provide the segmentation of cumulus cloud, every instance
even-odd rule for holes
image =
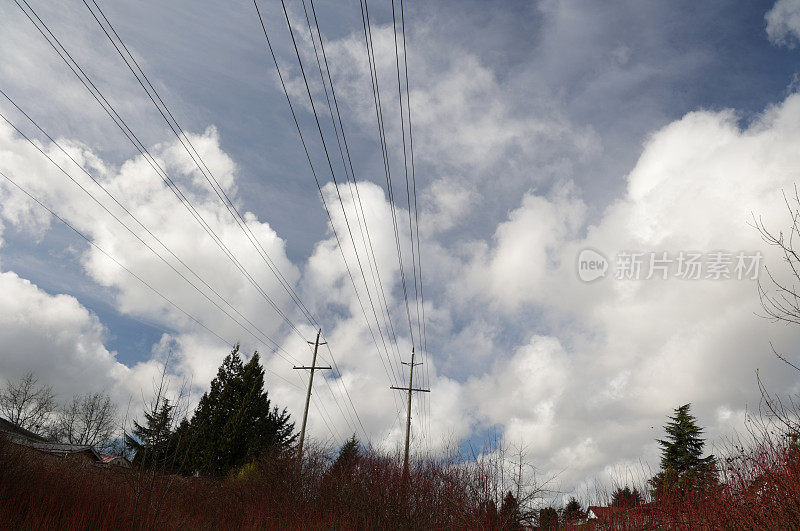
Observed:
[[[413,126],[415,164],[426,171],[417,171],[418,187],[425,190],[419,196],[435,198],[430,213],[437,221],[446,211],[442,208],[453,208],[478,194],[494,197],[529,187],[531,182],[544,182],[556,175],[563,175],[572,162],[583,160],[600,149],[599,137],[592,128],[576,124],[566,116],[557,95],[531,86],[526,72],[510,73],[511,79],[499,77],[490,64],[470,50],[449,41],[445,42],[428,24],[418,26],[410,37],[409,49],[426,50],[425,54],[408,52],[410,75],[414,79],[409,96]],[[375,109],[363,34],[355,31],[345,37],[327,42],[326,47],[339,98],[344,103],[347,117],[363,131],[373,132],[376,126]],[[371,29],[384,124],[389,150],[390,169],[399,195],[405,170],[396,73],[394,32],[391,23],[374,23]],[[374,159],[366,178],[380,180],[382,176]],[[301,101],[308,96],[295,90],[291,92]],[[503,175],[489,182],[485,179],[487,174]],[[449,188],[446,199],[444,185]]]
[[[567,188],[561,188],[550,198],[543,198],[532,193],[525,196],[520,207],[511,212],[507,220],[498,225],[494,235],[494,246],[476,257],[470,267],[470,284],[478,296],[489,296],[501,310],[513,311],[522,303],[537,295],[550,280],[550,271],[559,264],[554,264],[553,259],[559,247],[567,240],[573,237],[583,222],[585,207]]]
[[[652,441],[666,414],[679,404],[691,401],[713,439],[740,427],[744,411],[757,405],[759,398],[754,372],[757,366],[766,372],[774,390],[790,393],[797,378],[784,372],[770,356],[769,339],[790,353],[800,340],[800,331],[774,326],[756,316],[760,307],[754,281],[670,280],[626,281],[607,278],[590,285],[582,282],[576,275],[576,254],[587,246],[604,251],[613,264],[618,251],[665,251],[674,257],[682,250],[762,252],[767,263],[782,273],[780,256],[761,241],[758,232],[748,224],[754,212],[776,230],[788,223],[781,190],[791,190],[800,159],[792,146],[799,140],[800,96],[795,95],[767,110],[746,129],[740,128],[734,112],[694,112],[654,133],[628,178],[627,194],[606,210],[599,222],[581,231],[581,202],[562,193],[553,197],[527,196],[495,233],[495,245],[479,248],[466,271],[473,285],[483,277],[483,287],[470,298],[490,298],[498,308],[534,308],[545,314],[552,339],[533,338],[532,345],[540,344],[535,364],[524,355],[533,347],[522,349],[502,363],[501,373],[515,382],[479,380],[474,393],[484,403],[501,403],[506,406],[486,411],[485,423],[506,425],[506,437],[528,442],[553,473],[572,454],[571,469],[560,478],[571,484],[592,473],[600,474],[607,463],[655,456]],[[496,401],[498,391],[507,399]],[[551,346],[544,356],[542,344]]]
[[[96,179],[120,201],[150,232],[140,227],[52,144],[41,145],[70,175],[166,260],[161,260],[53,165],[4,125],[0,130],[0,166],[6,174],[49,206],[103,250],[139,276],[140,280],[132,276],[95,247],[86,247],[80,254],[81,265],[91,280],[108,289],[117,310],[124,315],[145,319],[174,330],[180,352],[176,362],[182,373],[193,376],[199,386],[204,386],[212,376],[226,346],[175,307],[182,308],[228,342],[242,341],[250,351],[256,348],[269,352],[261,333],[249,334],[218,309],[223,308],[241,323],[248,318],[254,325],[244,324],[252,332],[258,330],[281,337],[283,323],[273,310],[264,308],[266,302],[217,247],[211,238],[189,214],[143,158],[132,159],[117,167],[105,165],[85,146],[67,141],[62,142],[74,159],[94,173]],[[254,281],[280,305],[285,306],[289,298],[253,247],[207,185],[201,181],[198,170],[189,166],[173,144],[155,147],[153,154],[181,186],[197,211],[247,269],[254,272]],[[5,180],[2,185],[4,199],[0,213],[5,222],[23,231],[38,233],[50,223],[49,214],[28,200]],[[216,132],[210,128],[205,135],[194,136],[195,145],[224,188],[235,197],[234,177],[235,167],[229,157],[219,149]],[[283,242],[266,223],[260,223],[246,212],[245,218],[259,242],[291,283],[300,275],[285,256]],[[167,263],[193,282],[208,299],[177,274]],[[175,258],[157,243],[155,236],[175,253]],[[175,306],[152,291],[144,283],[165,295]],[[194,272],[216,290],[216,295],[196,277]],[[44,362],[52,353],[42,352],[40,361]],[[241,316],[225,304],[232,302]],[[96,334],[95,340],[102,345],[102,339]]]
[[[151,382],[140,374],[152,375],[159,361],[170,350],[174,375],[191,380],[195,394],[203,391],[232,342],[241,342],[246,353],[261,350],[274,398],[295,413],[303,409],[303,379],[291,364],[304,365],[315,330],[304,321],[288,295],[199,173],[174,141],[156,146],[150,151],[257,284],[299,328],[295,334],[180,203],[143,157],[131,159],[116,167],[105,163],[84,145],[66,140],[60,142],[78,163],[85,166],[150,232],[140,227],[53,144],[39,146],[99,200],[99,206],[86,193],[6,125],[0,128],[0,169],[87,236],[97,247],[85,247],[78,255],[87,278],[106,289],[114,308],[122,314],[151,322],[171,330],[141,363],[139,372],[126,378],[126,383],[149,389]],[[381,304],[385,299],[396,323],[404,311],[392,294],[398,271],[389,203],[377,186],[367,183],[359,184],[359,204],[349,188],[342,188],[344,203],[339,205],[336,190],[332,183],[323,188],[330,211],[351,271],[347,271],[334,234],[319,242],[306,264],[302,283],[299,269],[286,258],[284,242],[266,222],[259,221],[252,213],[242,212],[250,229],[289,285],[298,290],[312,312],[328,318],[325,332],[342,377],[317,383],[317,407],[311,411],[312,434],[326,439],[329,424],[339,437],[345,437],[362,422],[377,439],[391,435],[392,421],[385,411],[397,409],[398,397],[388,387],[386,375],[392,374],[394,384],[401,383],[399,356],[411,353],[401,334],[400,344],[376,357],[378,326],[391,346]],[[0,218],[22,232],[39,234],[51,224],[50,215],[4,180],[0,185],[3,201]],[[236,201],[236,165],[220,148],[216,129],[210,128],[202,135],[191,135],[194,144],[226,192]],[[116,215],[166,261],[159,257],[110,216],[100,204]],[[388,292],[381,295],[369,264],[376,262]],[[45,366],[53,359],[52,351],[44,350],[28,365]],[[355,419],[342,386],[358,400],[360,419]],[[98,365],[96,369],[108,383],[119,380],[108,366]],[[13,376],[20,371],[18,365],[1,365],[0,374]],[[364,218],[374,242],[365,254]],[[104,348],[101,332],[92,337],[99,349]],[[349,277],[352,272],[362,300],[357,297]],[[134,277],[105,254],[109,254],[141,279]],[[359,268],[353,244],[358,247],[363,266]],[[19,330],[21,337],[34,331],[33,327]],[[329,351],[321,352],[322,360],[332,361]],[[404,233],[402,244],[408,250],[410,241]],[[279,352],[263,334],[278,342]],[[90,319],[99,330],[103,329],[96,317]],[[168,253],[154,237],[164,243],[175,255]],[[208,328],[202,328],[178,306]],[[115,370],[131,370],[117,362]],[[120,393],[138,391],[126,386]],[[353,226],[347,229],[344,212]],[[159,297],[148,285],[171,301]],[[365,311],[372,327],[365,325]],[[407,220],[408,212],[396,211]],[[207,298],[185,280],[189,279]],[[186,277],[182,278],[165,261]]]
[[[30,371],[35,372],[42,382],[50,384],[63,397],[68,397],[75,393],[84,392],[89,388],[96,391],[107,390],[119,399],[133,389],[123,389],[132,370],[115,360],[115,353],[108,351],[104,345],[107,331],[95,316],[84,307],[73,297],[66,295],[50,295],[12,272],[0,272],[0,340],[3,346],[2,364],[0,375],[9,378],[17,378]]]
[[[451,238],[442,235],[460,223],[474,223],[485,214],[485,201],[512,200],[507,183],[515,181],[529,187],[538,177],[518,171],[528,162],[536,169],[547,168],[549,139],[561,144],[559,156],[580,158],[600,148],[591,130],[571,125],[545,91],[531,105],[534,110],[540,102],[549,112],[527,114],[509,98],[497,98],[515,82],[498,78],[477,56],[449,46],[446,54],[413,58],[416,83],[411,98],[422,147],[418,157],[429,162],[434,175],[458,174],[457,187],[449,177],[429,183],[425,252],[432,282],[440,289],[430,315],[442,312],[432,328],[441,339],[438,362],[463,378],[472,411],[461,420],[474,426],[503,425],[508,439],[531,441],[543,467],[551,471],[572,467],[561,479],[571,485],[592,474],[608,475],[643,456],[654,458],[656,429],[674,406],[691,400],[714,438],[740,425],[743,409],[758,402],[753,369],[776,370],[768,352],[767,337],[789,348],[798,338],[792,330],[776,329],[754,315],[759,307],[754,282],[615,281],[609,278],[591,285],[580,282],[575,270],[578,251],[588,247],[600,250],[613,261],[620,250],[665,251],[673,255],[683,250],[762,252],[769,263],[777,259],[748,224],[754,211],[779,226],[784,221],[781,189],[792,187],[792,173],[798,162],[791,147],[796,140],[797,99],[788,98],[742,129],[735,111],[692,112],[652,133],[624,183],[623,194],[596,218],[590,216],[580,186],[559,178],[541,190],[528,188],[493,226],[490,238]],[[329,46],[346,101],[366,125],[373,118],[360,40],[350,36]],[[647,76],[647,66],[631,61],[630,49],[618,44],[609,53],[620,69],[639,69],[637,77]],[[790,390],[790,378],[773,371],[775,388]],[[414,44],[433,50],[432,37],[420,31]],[[393,42],[379,33],[375,47],[393,52]],[[391,80],[390,63],[381,75]],[[550,381],[560,383],[559,391],[551,391]],[[586,182],[589,177],[576,175],[575,181]],[[521,365],[535,370],[514,372]],[[474,406],[486,403],[508,407]]]
[[[438,374],[433,363],[430,385],[438,397],[431,404],[431,442],[466,437],[475,427],[501,425],[506,439],[524,441],[546,470],[556,471],[569,459],[571,468],[561,479],[573,486],[588,474],[601,474],[650,451],[654,434],[643,426],[657,425],[674,405],[691,400],[715,436],[738,424],[743,410],[757,399],[752,368],[769,363],[765,337],[787,347],[797,343],[797,334],[790,329],[774,330],[752,315],[759,305],[752,281],[617,281],[609,278],[587,286],[574,274],[576,251],[589,245],[613,257],[617,249],[662,250],[700,249],[761,250],[772,261],[775,257],[746,223],[751,211],[760,212],[769,223],[783,223],[780,189],[790,186],[797,155],[791,147],[799,140],[800,96],[792,96],[743,130],[732,112],[694,112],[653,134],[628,179],[627,194],[608,209],[598,223],[585,228],[585,207],[571,186],[563,186],[544,196],[530,192],[497,228],[491,242],[477,242],[466,255],[448,258],[461,266],[450,279],[445,303],[454,303],[455,314],[470,319],[460,332],[475,327],[487,349],[500,354],[485,374],[477,373],[460,382]],[[395,409],[382,367],[332,234],[309,257],[300,284],[304,291],[327,295],[309,299],[314,309],[333,311],[327,333],[343,372],[342,382],[355,398],[368,429],[390,449],[402,434],[386,411]],[[55,347],[35,346],[37,352],[58,348],[93,368],[96,382],[136,381],[103,345],[103,326],[72,297],[47,295],[12,273],[4,273],[6,315],[36,314],[44,321],[4,328],[17,334],[9,344],[22,344],[40,328],[72,331]],[[5,131],[2,167],[60,208],[70,220],[162,288],[218,326],[220,320],[174,284],[165,271],[89,207],[46,167],[38,164],[19,139]],[[193,264],[215,279],[224,279],[219,288],[251,310],[260,302],[242,295],[250,289],[224,266],[209,263],[208,250],[187,246],[177,231],[204,238],[191,223],[181,219],[167,192],[136,159],[117,169],[96,164],[100,175]],[[81,257],[89,277],[113,290],[119,311],[158,321],[177,329],[170,345],[177,351],[184,374],[193,373],[200,383],[209,380],[224,350],[102,259],[87,249]],[[376,248],[377,263],[387,278],[397,276],[389,203],[377,187],[365,182],[359,188]],[[533,308],[546,313],[546,334],[530,335],[506,357],[492,328],[480,325],[486,312],[502,315],[502,323]],[[163,160],[186,184],[216,227],[235,243],[235,233],[186,168],[170,160],[170,146],[165,146]],[[356,264],[352,241],[364,252],[356,230],[351,241],[339,206],[331,214],[349,263]],[[22,227],[34,214],[17,200],[4,202],[3,221]],[[297,411],[302,401],[302,391],[279,383],[272,388],[275,398]],[[214,131],[204,137],[221,175],[236,169],[222,153],[214,153]],[[279,258],[282,243],[265,225],[254,227]],[[278,357],[267,357],[267,368],[287,378],[296,377]],[[18,372],[21,361],[38,360],[43,371],[52,357],[28,354],[3,369]],[[402,303],[388,291],[389,308],[397,322],[402,322]],[[357,221],[355,199],[344,191],[344,210]],[[282,340],[289,352],[303,352],[299,337]],[[242,242],[235,249],[253,265],[259,261]],[[462,341],[464,358],[472,355],[474,333]],[[787,376],[773,373],[778,390],[791,384]],[[336,188],[328,184],[323,193],[335,205]],[[411,345],[401,337],[399,355],[407,355]],[[322,433],[322,418],[312,411],[317,433]],[[281,330],[277,318],[263,324]],[[330,390],[323,386],[319,398],[330,397]],[[454,316],[442,318],[446,332]],[[355,275],[360,290],[363,280],[359,269]],[[478,286],[463,293],[457,286]],[[478,312],[463,309],[471,303]]]

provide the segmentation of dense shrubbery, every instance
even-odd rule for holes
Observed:
[[[611,529],[637,529],[662,527],[680,529],[796,529],[800,524],[800,449],[793,438],[765,431],[747,447],[740,445],[733,447],[728,457],[721,461],[719,480],[687,482],[677,489],[648,504],[639,504],[621,509],[605,519],[603,527]]]
[[[409,488],[402,482],[402,462],[367,450],[337,461],[317,450],[308,451],[302,469],[291,451],[268,454],[225,478],[214,479],[163,474],[143,469],[115,470],[52,458],[12,444],[0,443],[0,521],[13,528],[206,528],[365,527],[386,528],[501,527],[501,514],[490,500],[488,469],[478,464],[468,464],[451,461],[427,461],[412,465]]]
[[[619,488],[607,499],[595,498],[597,519],[586,525],[583,505],[573,497],[563,509],[543,506],[543,486],[523,488],[523,451],[513,463],[514,473],[509,479],[506,449],[496,441],[481,454],[413,462],[408,482],[404,480],[401,460],[361,447],[354,435],[335,453],[309,445],[299,462],[293,428],[287,413],[272,405],[263,386],[263,373],[257,353],[245,363],[235,348],[226,359],[191,419],[179,415],[174,404],[164,397],[163,377],[154,399],[125,441],[135,453],[132,469],[104,468],[85,462],[55,457],[0,439],[0,523],[9,528],[410,528],[522,529],[525,524],[547,529],[575,526],[615,529],[672,528],[683,529],[712,528],[784,529],[800,527],[800,446],[795,413],[774,405],[746,444],[733,445],[721,458],[703,457],[704,439],[688,404],[677,408],[665,427],[660,471],[648,482],[652,489]]]
[[[336,460],[326,453],[310,448],[301,470],[291,451],[268,454],[222,479],[190,478],[138,469],[124,470],[106,469],[48,457],[23,447],[2,442],[0,450],[0,521],[11,528],[281,528],[290,527],[323,528],[337,527],[412,528],[517,528],[517,523],[507,521],[490,491],[492,469],[473,462],[439,461],[418,462],[412,467],[410,487],[404,487],[400,461],[365,450]],[[794,439],[767,433],[748,447],[738,446],[720,462],[720,480],[711,484],[688,484],[652,503],[622,507],[598,526],[602,528],[637,529],[661,526],[680,529],[717,528],[779,529],[796,528],[800,519],[800,447]]]

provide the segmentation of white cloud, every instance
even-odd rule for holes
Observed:
[[[0,77],[3,81],[3,90],[52,134],[78,138],[90,143],[96,153],[120,155],[129,152],[119,149],[124,137],[82,84],[17,5],[12,3],[0,7],[0,53],[5,59],[0,66]],[[146,144],[152,138],[162,135],[166,128],[159,115],[85,7],[81,4],[61,0],[42,4],[32,4],[33,8],[84,71]],[[165,101],[173,101],[173,109],[180,100],[165,86],[158,89]],[[137,54],[137,60],[147,71],[149,62]]]
[[[244,323],[244,320],[221,301],[228,301],[290,354],[273,354],[271,346],[247,334],[125,230],[62,173],[5,126],[0,127],[0,169],[41,200],[116,259],[228,342],[241,341],[245,354],[260,349],[268,371],[269,389],[277,401],[295,413],[302,410],[304,378],[290,366],[308,362],[309,345],[288,331],[281,318],[227,259],[141,156],[124,162],[119,168],[105,164],[83,145],[62,141],[74,158],[94,170],[98,180],[187,265],[209,283],[223,298],[217,298],[134,222],[51,144],[41,146],[104,204],[221,307]],[[286,258],[284,241],[265,223],[244,211],[249,226],[270,257],[315,315],[330,315],[326,336],[332,346],[346,386],[359,405],[359,413],[370,432],[382,436],[392,425],[385,411],[394,409],[396,394],[390,389],[370,335],[333,236],[319,243],[306,265],[304,282],[300,284],[300,271]],[[141,360],[138,376],[126,380],[149,391],[151,376],[167,349],[172,351],[172,370],[178,378],[191,379],[195,393],[203,391],[229,348],[92,246],[85,248],[79,258],[90,280],[108,289],[118,312],[172,329],[153,350],[152,359]],[[176,148],[176,142],[157,146],[150,151],[191,200],[194,206],[276,304],[297,324],[305,338],[311,339],[316,331],[302,322],[289,297],[197,171]],[[397,270],[390,206],[377,186],[363,182],[358,188],[374,244],[373,248],[395,323],[403,310],[392,296]],[[50,221],[46,213],[4,181],[0,186],[5,201],[0,208],[0,218],[22,231],[40,233]],[[203,135],[192,136],[192,142],[236,203],[236,165],[219,147],[216,130],[210,127]],[[333,183],[323,188],[364,304],[368,301]],[[333,382],[339,406],[332,407],[331,390],[319,379],[314,393],[328,401],[327,410],[339,434],[349,436],[354,424],[345,410],[350,407],[337,382]],[[341,189],[357,246],[363,249],[354,201],[348,188]],[[382,327],[382,310],[368,265],[367,254],[360,255]],[[327,437],[327,428],[318,410],[311,410],[313,436]],[[49,352],[29,360],[30,366],[43,366],[53,360]],[[401,335],[399,349],[406,357],[411,351]],[[391,363],[400,366],[394,350],[390,350]],[[103,338],[97,333],[94,341],[103,349]],[[33,328],[19,331],[23,335],[33,333]],[[116,380],[105,370],[106,381]],[[411,245],[404,234],[403,246]],[[371,306],[365,307],[372,320]],[[331,359],[323,350],[323,360]],[[407,212],[397,211],[407,219]]]
[[[227,300],[262,330],[280,339],[282,322],[245,278],[238,272],[141,157],[127,161],[118,168],[105,165],[83,145],[62,141],[73,157],[93,170],[97,179],[188,266],[214,287],[222,298],[218,298],[131,219],[51,144],[41,146],[104,205],[220,306],[244,324],[244,319],[223,303]],[[24,141],[3,125],[0,129],[0,169],[42,201],[108,253],[146,282],[228,341],[241,341],[250,350],[270,351],[221,312],[115,221],[62,173]],[[226,349],[224,345],[94,247],[86,247],[79,256],[85,272],[95,282],[109,289],[114,305],[120,313],[147,320],[175,330],[176,365],[184,375],[192,376],[198,389],[204,387],[213,375]],[[285,308],[289,299],[261,258],[208,187],[199,181],[196,168],[189,167],[173,143],[155,148],[152,152],[191,200],[196,209],[278,305]],[[38,233],[50,223],[49,215],[4,180],[0,186],[4,199],[0,212],[1,219],[20,230]],[[236,169],[229,157],[219,149],[216,131],[210,128],[204,135],[193,136],[193,142],[211,169],[235,200],[234,176]],[[297,280],[299,273],[285,256],[284,243],[266,223],[260,223],[250,213],[243,213],[255,236],[291,284]],[[45,364],[52,354],[44,351],[31,363]],[[102,347],[102,339],[96,333],[94,340]]]
[[[475,407],[489,424],[506,425],[506,438],[516,441],[524,441],[539,450],[549,450],[549,440],[554,437],[555,407],[566,387],[570,371],[568,357],[557,338],[534,336],[527,345],[518,348],[510,358],[497,360],[492,371],[468,383],[469,394]],[[502,399],[498,399],[498,393],[502,393]]]
[[[429,187],[419,195],[427,200],[423,207],[424,216],[420,220],[420,232],[425,234],[429,237],[452,229],[468,218],[470,209],[475,207],[479,200],[478,194],[465,185],[455,176],[451,176],[438,179],[431,183]]]
[[[741,426],[742,411],[758,404],[755,368],[768,372],[771,387],[779,392],[790,392],[794,381],[771,356],[768,341],[773,340],[790,354],[800,341],[800,331],[773,325],[755,316],[760,307],[754,281],[682,281],[677,279],[624,282],[609,278],[587,285],[577,278],[575,257],[586,246],[602,250],[612,261],[619,250],[660,251],[700,250],[761,251],[772,268],[781,269],[780,257],[761,240],[757,231],[747,224],[753,212],[762,216],[769,227],[782,229],[788,220],[780,190],[791,190],[800,162],[795,146],[800,139],[800,96],[795,95],[767,110],[745,130],[739,128],[734,112],[693,112],[654,133],[628,178],[627,194],[608,209],[598,223],[581,232],[583,204],[562,191],[549,198],[528,194],[495,233],[493,246],[479,246],[462,275],[452,281],[451,294],[465,285],[477,286],[463,305],[482,300],[511,311],[510,320],[533,310],[547,326],[553,339],[533,339],[552,348],[531,358],[532,347],[522,348],[473,387],[483,409],[484,421],[505,426],[507,439],[525,441],[539,458],[537,464],[554,473],[568,465],[560,480],[570,486],[614,463],[654,456],[654,440],[666,415],[676,406],[690,401],[712,439]],[[720,407],[731,414],[719,415]]]
[[[527,72],[512,72],[509,79],[500,78],[490,64],[462,46],[444,40],[428,25],[419,25],[409,37],[409,74],[413,79],[410,97],[418,187],[431,186],[422,197],[441,189],[443,184],[430,176],[458,175],[458,184],[451,193],[459,194],[462,201],[478,193],[495,196],[499,193],[513,193],[533,182],[542,182],[555,175],[562,175],[572,160],[582,160],[599,149],[599,138],[592,128],[575,124],[564,113],[559,97],[529,84]],[[343,112],[363,130],[372,135],[376,127],[375,110],[363,35],[356,31],[346,37],[328,42],[326,47],[339,99],[344,105]],[[372,34],[384,121],[389,147],[390,166],[395,188],[403,190],[404,164],[396,72],[394,35],[391,24],[372,24]],[[487,172],[499,174],[491,181],[486,180]],[[516,92],[521,89],[527,93],[523,96]],[[382,176],[373,175],[380,183]],[[377,163],[372,172],[379,172]],[[435,209],[429,215],[437,216]]]
[[[585,207],[581,200],[576,199],[568,188],[562,187],[555,192],[552,198],[548,199],[528,193],[522,200],[521,206],[510,213],[508,219],[498,226],[494,235],[494,248],[480,253],[469,267],[470,276],[468,285],[482,298],[489,296],[501,310],[512,311],[518,308],[519,304],[537,297],[537,293],[550,281],[550,272],[559,266],[557,252],[565,240],[572,238],[583,222]]]
[[[73,297],[66,295],[51,296],[26,280],[11,272],[0,272],[0,342],[3,346],[0,378],[18,378],[30,371],[34,371],[42,382],[50,384],[63,398],[79,392],[107,390],[119,398],[125,394],[125,390],[121,389],[132,371],[115,359],[115,353],[105,349],[106,330],[94,315],[85,308]]]
[[[774,44],[793,48],[800,37],[800,1],[796,0],[778,0],[770,10],[766,13],[765,17],[767,24],[766,29],[769,40]]]

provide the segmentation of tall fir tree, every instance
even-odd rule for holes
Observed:
[[[125,434],[125,440],[126,446],[136,453],[133,458],[133,465],[147,468],[164,469],[171,458],[170,443],[172,433],[171,428],[174,407],[168,399],[162,399],[159,404],[153,406],[143,413],[144,419],[144,425],[134,420],[134,427],[131,434]]]
[[[331,467],[331,472],[350,472],[357,463],[361,456],[361,448],[355,433],[352,437],[345,442],[340,449],[338,456]]]
[[[644,499],[641,493],[636,488],[632,489],[626,485],[624,488],[618,487],[613,493],[611,499],[611,507],[628,508],[632,508],[644,504]]]
[[[206,475],[223,475],[253,460],[270,449],[288,446],[295,441],[294,426],[285,409],[281,411],[272,406],[264,387],[264,373],[257,351],[246,364],[242,361],[238,344],[224,360],[211,384],[210,390],[203,395],[191,421],[192,441],[190,452],[190,461],[195,470]]]
[[[564,508],[562,517],[563,521],[566,526],[573,526],[582,523],[586,517],[586,513],[583,509],[580,502],[574,497],[571,498]]]
[[[661,447],[661,471],[649,481],[657,495],[672,491],[685,485],[690,481],[694,483],[711,480],[715,469],[715,459],[713,455],[702,457],[705,441],[702,437],[703,429],[697,425],[697,420],[690,412],[690,404],[685,404],[675,409],[675,413],[664,427],[667,434],[665,440],[657,440]]]

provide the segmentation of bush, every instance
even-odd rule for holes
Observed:
[[[299,528],[359,527],[392,528],[498,527],[498,514],[485,487],[484,470],[478,466],[452,461],[423,461],[414,463],[410,472],[410,487],[402,482],[402,462],[364,449],[357,461],[344,475],[341,469],[329,467],[331,459],[325,455],[308,451],[302,469],[292,451],[274,451],[226,479],[189,478],[142,469],[110,469],[58,459],[26,448],[0,441],[0,521],[12,528]]]

